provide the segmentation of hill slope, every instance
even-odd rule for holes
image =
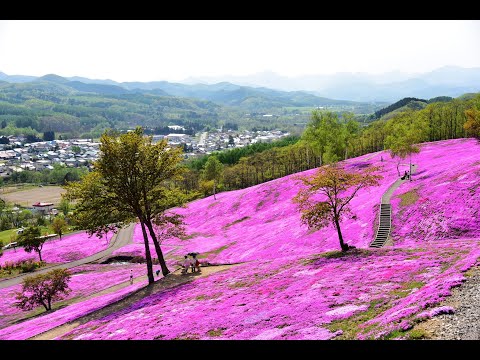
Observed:
[[[324,252],[339,248],[335,233],[331,227],[310,233],[299,221],[299,215],[291,201],[298,189],[293,175],[247,189],[219,194],[217,202],[210,198],[198,200],[177,211],[186,215],[190,238],[162,243],[170,262],[190,251],[199,251],[213,262],[243,262],[233,268],[148,297],[100,319],[89,321],[62,337],[80,339],[259,339],[406,338],[413,323],[450,309],[435,306],[464,280],[463,272],[475,264],[480,254],[480,240],[478,236],[480,229],[479,221],[466,221],[469,227],[461,239],[455,239],[456,225],[439,232],[438,211],[443,210],[442,196],[450,196],[457,206],[448,208],[449,217],[460,219],[472,209],[478,209],[480,200],[480,186],[471,186],[480,179],[480,144],[471,138],[426,144],[414,160],[419,169],[411,184],[427,189],[425,194],[436,204],[432,211],[422,213],[423,232],[409,233],[419,219],[404,216],[408,213],[394,210],[394,245],[375,250],[357,250],[342,256]],[[397,177],[394,163],[384,151],[347,161],[346,167],[363,168],[369,164],[384,165],[384,178],[377,188],[361,192],[352,205],[357,218],[344,220],[343,227],[347,241],[359,247],[367,247],[372,238],[381,195]],[[450,193],[436,183],[446,174],[449,178],[454,174],[458,176],[455,181],[467,182]],[[414,213],[423,209],[424,203],[417,201],[410,204],[409,212]],[[400,194],[411,185],[405,184],[397,190]],[[456,156],[456,166],[451,167],[451,156]],[[403,239],[400,234],[403,230],[407,234]]]
[[[213,263],[241,263],[205,277],[188,274],[185,283],[125,304],[122,308],[120,303],[100,317],[78,321],[58,338],[65,339],[371,339],[407,338],[415,336],[408,331],[418,321],[454,309],[438,306],[454,286],[460,285],[465,278],[464,272],[476,264],[480,254],[480,224],[477,219],[480,200],[480,144],[474,139],[459,139],[422,144],[422,152],[412,159],[418,166],[412,182],[403,183],[393,195],[393,245],[378,249],[366,249],[373,238],[380,196],[397,178],[395,163],[386,152],[370,154],[343,162],[350,169],[361,169],[369,165],[382,165],[383,179],[379,186],[359,193],[351,207],[356,218],[344,219],[342,226],[346,240],[359,248],[346,254],[326,251],[340,248],[333,227],[311,232],[300,223],[300,216],[291,200],[299,188],[293,175],[246,189],[218,194],[216,202],[211,197],[193,202],[185,208],[174,210],[185,214],[189,236],[182,240],[168,239],[162,245],[170,267],[187,252],[196,251]],[[83,315],[92,309],[107,305],[110,300],[138,288],[134,285],[117,292],[99,296],[89,293],[89,299],[51,313],[0,330],[0,339],[24,338],[38,333],[37,326],[48,329]],[[138,231],[133,249],[141,247]],[[299,175],[312,174],[313,169]]]

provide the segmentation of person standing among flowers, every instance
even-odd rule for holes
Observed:
[[[184,258],[184,262],[183,260],[182,267],[183,267],[181,272],[182,274],[186,274],[188,272],[188,268],[190,267],[192,263],[190,259],[189,260],[188,255],[185,255]]]
[[[196,258],[197,254],[195,253],[194,253],[192,255],[192,272],[196,270],[196,271],[201,272],[200,267],[200,263],[198,259]]]
[[[130,272],[130,283],[132,286],[133,282],[133,269],[131,269]]]

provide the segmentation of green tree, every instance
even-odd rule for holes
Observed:
[[[306,141],[314,151],[320,158],[321,164],[328,163],[332,163],[338,161],[343,155],[343,146],[341,133],[342,131],[342,126],[335,112],[313,110],[311,118],[301,138]]]
[[[43,140],[46,141],[51,141],[55,140],[55,132],[53,131],[45,131],[43,134]]]
[[[42,261],[41,251],[46,240],[46,238],[41,236],[40,228],[37,226],[30,226],[25,229],[22,233],[18,235],[18,240],[19,246],[24,247],[24,250],[29,253],[33,251],[38,252],[39,260]]]
[[[184,193],[174,186],[173,180],[179,180],[182,169],[179,164],[182,160],[182,153],[180,148],[170,148],[166,140],[152,144],[152,136],[144,137],[142,128],[138,127],[134,131],[121,135],[111,132],[105,132],[100,139],[100,157],[94,164],[94,170],[83,178],[81,182],[69,184],[67,188],[67,196],[77,199],[76,219],[84,228],[97,233],[103,230],[106,225],[127,223],[137,218],[141,225],[144,241],[147,264],[147,272],[150,284],[154,282],[151,254],[149,248],[147,231],[152,239],[164,277],[170,272],[166,264],[153,226],[155,218],[174,206],[182,205],[188,198]]]
[[[467,121],[464,124],[464,128],[468,136],[472,136],[478,139],[480,139],[480,110],[476,109],[477,108],[473,108],[465,111],[465,116],[467,117]]]
[[[232,147],[236,144],[235,143],[234,139],[232,135],[229,135],[229,138],[228,143],[230,147]]]
[[[318,229],[326,226],[331,222],[337,231],[341,249],[345,253],[349,248],[348,244],[344,241],[341,230],[340,224],[343,218],[352,213],[349,204],[360,189],[372,186],[377,186],[382,177],[374,173],[379,169],[375,167],[370,167],[360,172],[349,171],[339,166],[333,165],[330,165],[319,168],[313,176],[307,177],[298,177],[305,187],[300,190],[294,200],[302,214],[301,221],[312,229]],[[318,200],[318,195],[322,195],[322,199]]]
[[[62,197],[62,198],[59,204],[59,208],[62,212],[64,216],[67,216],[71,209],[71,204],[67,197]]]
[[[421,148],[415,143],[419,142],[419,131],[414,128],[407,125],[403,123],[399,123],[394,126],[394,132],[386,137],[385,142],[385,147],[389,149],[391,154],[392,158],[397,158],[397,172],[399,177],[401,176],[399,168],[400,162],[408,156],[410,157],[410,176],[411,174],[411,155],[415,153],[419,153]],[[411,175],[410,178],[411,181]]]
[[[65,220],[63,217],[57,216],[56,216],[53,220],[51,225],[54,232],[59,235],[60,241],[62,237],[62,235],[63,233],[66,228],[67,225]]]
[[[62,299],[64,295],[68,295],[70,291],[68,283],[71,279],[71,275],[67,269],[56,269],[46,273],[33,276],[29,276],[23,279],[22,290],[15,293],[17,302],[16,301],[15,306],[23,310],[27,311],[31,310],[40,305],[44,306],[47,312],[51,310],[52,302]]]
[[[216,201],[216,197],[215,193],[216,187],[221,180],[223,175],[223,164],[219,161],[217,157],[213,156],[212,156],[210,157],[209,157],[206,163],[204,168],[203,175],[206,180],[213,180],[213,192],[214,198]]]
[[[344,113],[343,116],[344,121],[344,125],[342,129],[342,135],[344,143],[345,155],[344,159],[346,160],[348,156],[348,149],[352,144],[354,140],[358,135],[360,131],[360,127],[358,122],[354,118],[354,113]]]

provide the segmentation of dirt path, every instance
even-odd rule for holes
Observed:
[[[56,269],[66,269],[86,264],[88,263],[99,262],[111,255],[113,251],[130,243],[132,240],[133,231],[135,224],[130,224],[125,228],[121,229],[113,238],[108,248],[102,251],[84,258],[72,262],[45,267],[34,272],[35,275]],[[31,276],[33,273],[25,273],[27,274],[22,274],[15,277],[0,281],[0,289],[15,285],[20,284],[25,276]]]
[[[213,273],[219,272],[230,268],[236,265],[219,265],[215,266],[202,267],[200,273],[189,273],[183,276],[178,269],[173,272],[166,277],[156,281],[152,286],[146,286],[123,299],[113,303],[82,317],[64,324],[45,332],[30,338],[32,340],[51,340],[61,336],[73,330],[77,327],[90,321],[98,319],[120,310],[131,305],[140,300],[148,296],[195,280],[196,279],[208,276]],[[120,289],[130,285],[129,281],[116,285],[81,300],[82,301],[92,297],[114,292]],[[134,283],[147,280],[147,276],[142,276],[134,279]]]

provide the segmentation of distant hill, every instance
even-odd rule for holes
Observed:
[[[454,66],[446,66],[426,73],[409,74],[396,71],[380,74],[354,73],[338,73],[326,75],[311,74],[294,77],[287,77],[269,71],[245,76],[199,77],[185,79],[185,83],[201,82],[210,84],[222,81],[228,81],[238,84],[252,86],[266,86],[270,88],[287,91],[299,90],[313,92],[319,96],[325,96],[329,98],[344,99],[355,101],[383,101],[392,102],[405,97],[430,98],[441,96],[457,97],[468,92],[480,92],[480,68],[465,68]]]
[[[374,118],[378,119],[387,114],[410,105],[410,108],[415,109],[420,109],[424,107],[418,103],[424,103],[425,105],[429,102],[427,100],[414,98],[412,97],[408,97],[400,100],[384,108],[379,110],[374,113]]]
[[[477,93],[466,93],[458,97],[459,100],[468,100],[473,98],[477,96],[479,94]]]
[[[286,107],[344,106],[349,107],[360,106],[364,109],[367,104],[348,100],[337,100],[325,97],[321,97],[305,91],[286,91],[276,90],[265,87],[254,87],[237,85],[227,82],[221,82],[213,84],[191,84],[173,83],[165,81],[143,82],[126,82],[120,83],[110,80],[95,80],[79,77],[66,78],[53,74],[49,74],[38,78],[33,78],[33,82],[51,82],[67,86],[78,91],[83,92],[112,95],[139,93],[167,96],[175,96],[200,99],[214,102],[220,105],[239,107],[249,112],[264,111]],[[11,77],[4,74],[4,81],[17,82]]]
[[[154,128],[174,124],[181,125],[197,131],[208,125],[215,127],[222,112],[222,106],[205,100],[168,96],[161,90],[153,90],[149,93],[142,93],[144,90],[128,90],[118,86],[102,84],[87,84],[55,76],[46,76],[31,82],[19,83],[0,82],[0,122],[6,121],[6,128],[2,132],[9,134],[19,131],[23,133],[53,131],[72,137],[97,137],[107,128],[128,129],[139,125]]]
[[[0,80],[2,81],[20,83],[25,82],[29,82],[34,80],[38,77],[33,76],[17,75],[8,75],[2,72],[0,72]]]
[[[358,104],[356,102],[344,100],[337,100],[321,97],[301,91],[290,92],[275,90],[263,87],[258,87],[240,86],[226,82],[222,82],[214,84],[190,84],[172,83],[164,81],[159,82],[141,83],[136,82],[130,83],[122,83],[121,85],[128,89],[134,88],[147,90],[160,89],[171,95],[197,98],[212,101],[222,105],[243,107],[248,110],[256,110],[277,107],[307,106],[344,105],[346,106]]]
[[[448,102],[452,100],[453,100],[453,98],[448,96],[441,96],[433,98],[432,98],[428,100],[428,103],[443,102]]]

